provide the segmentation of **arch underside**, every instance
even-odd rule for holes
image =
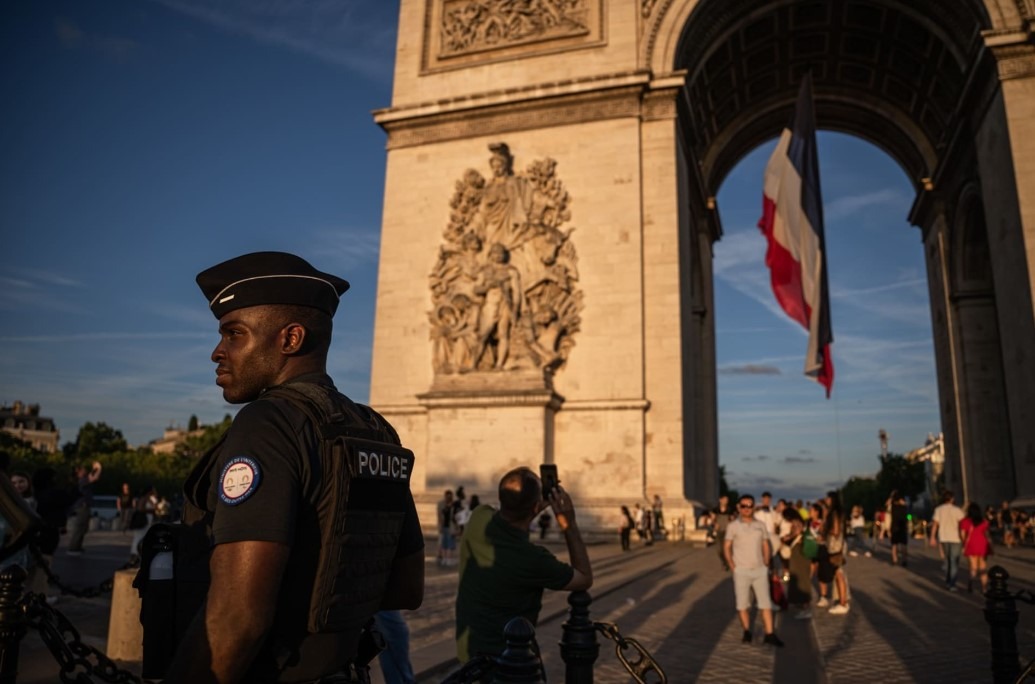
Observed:
[[[692,11],[678,43],[672,68],[686,71],[683,126],[689,151],[700,163],[704,184],[713,192],[743,155],[777,134],[790,121],[801,75],[810,70],[813,76],[818,127],[854,134],[880,147],[898,162],[917,189],[932,175],[953,134],[967,117],[964,96],[981,46],[980,29],[988,23],[983,9],[977,2],[896,2],[892,0],[818,0],[812,1],[702,0]]]

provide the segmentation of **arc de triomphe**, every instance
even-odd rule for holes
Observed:
[[[501,472],[514,465],[554,462],[581,505],[610,521],[618,504],[660,493],[669,510],[716,499],[718,484],[712,246],[723,234],[713,195],[740,157],[778,133],[788,119],[802,72],[812,69],[819,127],[855,134],[886,150],[905,170],[917,193],[909,218],[922,232],[927,263],[948,485],[985,504],[1035,493],[1035,0],[538,0],[402,0],[392,103],[374,116],[387,133],[387,165],[370,402],[389,416],[419,457],[412,487],[425,506],[459,483],[490,498]]]

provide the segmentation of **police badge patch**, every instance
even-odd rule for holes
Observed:
[[[220,477],[219,498],[228,505],[236,505],[243,502],[257,490],[261,480],[261,471],[257,462],[251,458],[244,456],[238,456],[229,460],[222,470]]]

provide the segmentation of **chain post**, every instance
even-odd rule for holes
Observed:
[[[545,684],[541,660],[533,648],[536,633],[533,626],[526,618],[516,617],[510,620],[504,628],[506,648],[496,661],[493,684]]]
[[[1003,567],[996,565],[989,572],[989,588],[985,595],[986,599],[985,618],[990,628],[991,652],[991,665],[994,684],[1005,684],[1014,682],[1020,673],[1020,664],[1016,633],[1019,616],[1014,595],[1009,592],[1007,585],[1009,574]]]
[[[18,565],[10,565],[0,573],[0,684],[14,684],[17,677],[20,643],[27,630],[27,622],[21,601],[23,594],[23,586],[27,576],[26,571]]]
[[[593,599],[587,591],[576,591],[569,594],[568,601],[571,608],[569,618],[562,626],[562,637],[560,643],[561,658],[566,663],[565,684],[593,684],[593,666],[599,654],[599,644],[596,637],[597,629],[590,617],[589,607]]]

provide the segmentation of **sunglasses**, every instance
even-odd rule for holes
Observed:
[[[749,509],[754,508],[754,504],[738,504],[739,509],[740,508]]]

